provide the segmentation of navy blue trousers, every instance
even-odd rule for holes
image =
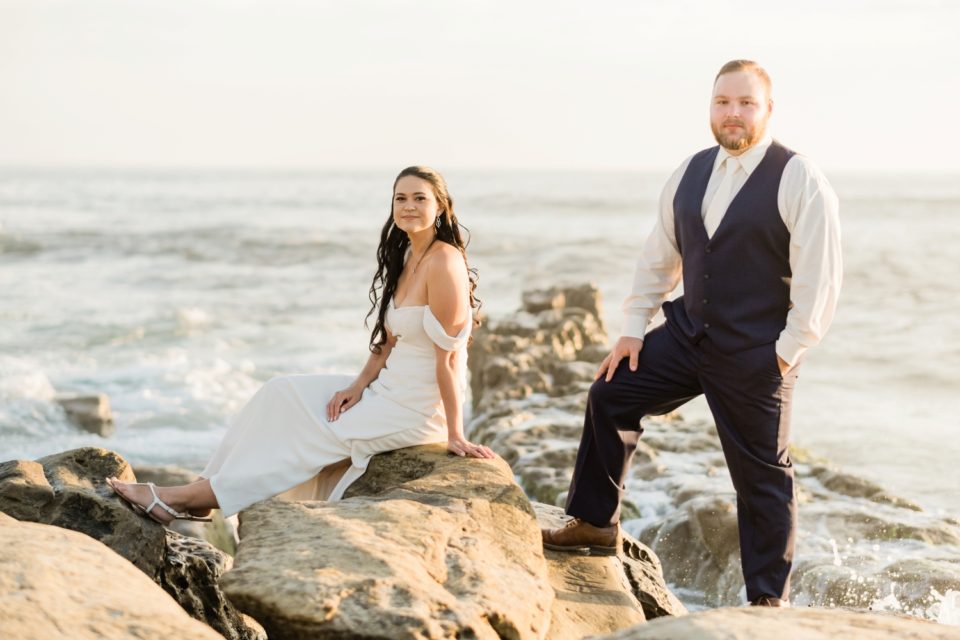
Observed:
[[[666,414],[702,393],[710,406],[736,493],[741,556],[748,601],[766,595],[787,599],[796,533],[797,516],[793,469],[788,454],[790,406],[798,366],[781,376],[773,343],[730,354],[717,351],[708,337],[694,344],[667,323],[646,334],[637,371],[630,371],[627,358],[621,361],[610,383],[602,378],[594,383],[589,392],[583,433],[566,506],[567,513],[601,527],[619,522],[620,506],[629,465],[642,430],[642,417]]]

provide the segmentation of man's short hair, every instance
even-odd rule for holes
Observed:
[[[745,71],[754,73],[762,82],[766,90],[768,99],[772,94],[772,83],[769,76],[764,68],[754,61],[741,59],[730,61],[723,65],[715,77],[715,84],[721,75],[734,72]]]

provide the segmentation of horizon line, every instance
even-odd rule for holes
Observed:
[[[161,164],[157,165],[135,164],[0,164],[0,172],[77,172],[182,173],[186,172],[203,173],[326,173],[330,174],[395,172],[400,170],[384,165],[352,165],[344,166],[322,165],[283,165],[225,164],[219,165]],[[675,170],[676,166],[595,166],[591,167],[563,166],[475,166],[455,165],[443,169],[442,172],[473,173],[592,173],[597,174],[652,173],[669,173]],[[847,167],[819,165],[825,173],[849,174],[902,175],[906,176],[931,175],[953,176],[960,175],[960,167],[917,168],[913,167],[895,168]]]

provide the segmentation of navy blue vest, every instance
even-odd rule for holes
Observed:
[[[791,269],[789,262],[790,234],[779,213],[778,194],[782,172],[794,152],[774,141],[759,164],[733,199],[712,238],[708,238],[701,214],[704,195],[720,148],[716,146],[697,153],[691,160],[680,182],[674,199],[675,233],[682,260],[684,295],[663,305],[668,320],[693,342],[699,342],[706,335],[722,351],[730,353],[776,341],[785,326],[790,304]]]

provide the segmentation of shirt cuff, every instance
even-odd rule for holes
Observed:
[[[775,346],[776,354],[790,366],[795,365],[802,354],[809,348],[804,346],[785,330],[781,334]]]
[[[632,337],[642,339],[644,338],[649,319],[646,315],[629,314],[624,314],[624,321],[621,335],[625,337]]]

